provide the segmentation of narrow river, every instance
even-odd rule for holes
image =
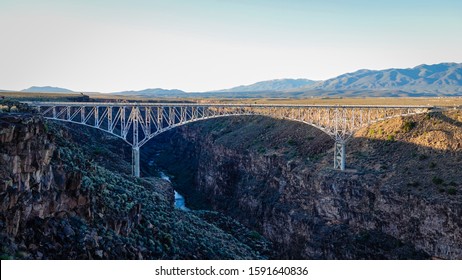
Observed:
[[[185,206],[185,201],[184,197],[175,190],[174,189],[175,203],[175,208],[186,211],[187,211],[191,210]],[[163,172],[161,171],[159,172],[161,179],[162,179],[171,183],[171,182],[170,178]]]

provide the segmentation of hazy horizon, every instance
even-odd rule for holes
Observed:
[[[462,9],[462,2],[449,0],[420,2],[415,0],[395,1],[323,1],[217,1],[209,0],[193,1],[111,1],[3,0],[0,4],[0,30],[4,41],[0,46],[2,65],[0,69],[0,89],[20,90],[34,86],[55,86],[80,91],[109,92],[150,88],[178,89],[191,92],[218,90],[262,81],[285,78],[323,80],[361,69],[411,68],[418,65],[462,61],[462,36],[456,36],[462,26],[462,19],[459,14]]]

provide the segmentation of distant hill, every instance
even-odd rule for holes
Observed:
[[[413,68],[403,69],[369,70],[361,70],[351,73],[344,74],[337,77],[308,86],[303,89],[308,90],[318,90],[329,91],[348,90],[371,91],[400,91],[411,95],[420,94],[424,96],[428,94],[436,94],[447,95],[462,94],[462,63],[442,63],[433,65],[420,65]]]
[[[219,90],[215,92],[244,92],[248,93],[251,92],[274,91],[285,91],[300,88],[302,88],[315,83],[316,82],[311,80],[305,79],[274,79],[276,80],[263,81],[259,82],[249,85],[243,85],[235,87],[229,89]]]
[[[296,98],[319,97],[424,97],[447,96],[462,96],[462,63],[441,63],[432,65],[420,65],[413,68],[401,69],[371,70],[363,69],[323,81],[316,81],[305,79],[279,79],[259,82],[249,85],[242,85],[228,89],[206,92],[186,92],[176,89],[151,88],[138,91],[130,91],[114,92],[109,94],[146,97],[175,97],[182,98],[189,97],[200,98],[204,97],[213,98]],[[74,92],[67,89],[55,87],[34,87],[23,90],[23,92]]]
[[[146,89],[138,91],[130,91],[114,92],[110,94],[123,95],[130,95],[148,97],[146,96],[153,97],[183,97],[187,96],[187,93],[183,91],[176,89],[169,90],[165,89],[158,88],[155,88],[151,89]]]
[[[222,93],[233,93],[234,96],[245,97],[285,97],[289,98],[300,97],[302,98],[314,96],[319,97],[341,96],[346,97],[420,97],[462,95],[462,63],[441,63],[433,65],[420,65],[413,68],[401,69],[371,70],[363,69],[352,73],[348,73],[323,81],[313,82],[315,81],[304,79],[286,79],[266,81],[259,82],[248,86],[240,86],[229,89],[217,91],[215,95],[223,97],[227,95]]]
[[[73,91],[68,89],[56,87],[46,86],[33,86],[31,87],[26,89],[20,90],[23,92],[42,92],[59,93],[63,93],[68,92],[70,93],[75,91]]]

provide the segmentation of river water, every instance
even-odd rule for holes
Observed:
[[[175,208],[186,211],[187,211],[191,210],[185,206],[185,201],[184,197],[175,190],[174,189],[175,203]],[[162,179],[171,183],[171,181],[169,177],[163,172],[159,172],[161,179]]]

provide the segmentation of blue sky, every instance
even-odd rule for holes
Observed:
[[[183,1],[177,0],[163,1],[133,0],[129,1],[77,0],[0,0],[0,88],[18,90],[34,85],[49,85],[65,87],[75,90],[105,92],[155,87],[176,88],[188,91],[204,91],[224,88],[276,78],[305,78],[319,80],[362,69],[409,68],[423,63],[430,64],[442,62],[462,62],[462,1],[447,0],[431,1],[402,0],[372,1],[359,0],[349,1],[307,1],[285,0],[248,1],[238,0],[231,1],[213,0]]]

